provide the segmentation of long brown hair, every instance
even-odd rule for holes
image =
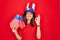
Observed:
[[[36,17],[34,12],[31,13],[33,13],[33,17],[30,22],[31,26],[34,26],[34,21],[35,17]],[[26,13],[29,11],[25,11],[23,15],[25,26],[27,24]]]

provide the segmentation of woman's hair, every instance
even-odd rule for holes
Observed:
[[[34,26],[34,22],[35,18],[36,17],[34,12],[32,12],[33,14],[33,16],[30,22],[31,26]],[[27,24],[26,13],[29,11],[25,11],[23,15],[25,26]]]

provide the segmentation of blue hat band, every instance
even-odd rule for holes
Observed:
[[[26,11],[34,12],[33,8],[26,8]]]

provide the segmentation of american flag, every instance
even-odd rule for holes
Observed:
[[[22,16],[18,15],[17,14],[14,18],[13,20],[12,18],[12,21],[10,23],[11,30],[12,29],[15,27],[17,30],[20,26],[21,29],[25,27],[25,25],[23,21],[22,20]]]

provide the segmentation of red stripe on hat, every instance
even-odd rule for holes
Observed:
[[[31,1],[28,8],[32,8],[32,4]]]

